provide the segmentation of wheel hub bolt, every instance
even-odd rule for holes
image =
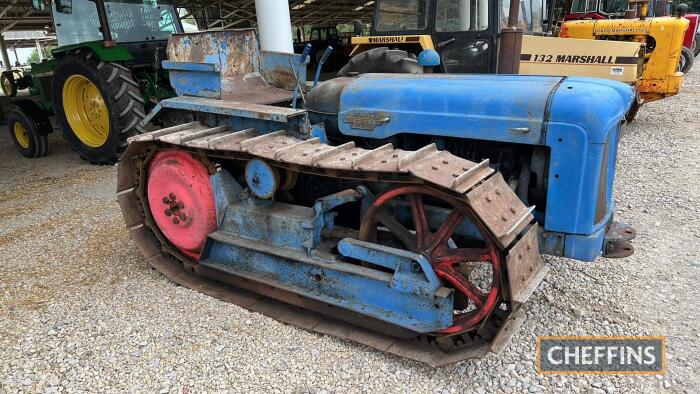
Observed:
[[[164,214],[168,217],[172,216],[172,222],[176,225],[186,221],[187,217],[185,213],[180,211],[186,207],[182,201],[177,201],[176,197],[174,193],[169,193],[167,196],[163,197],[163,203],[168,206],[164,211]]]

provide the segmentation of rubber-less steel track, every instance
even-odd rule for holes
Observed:
[[[347,339],[390,353],[435,365],[442,365],[500,350],[525,319],[520,308],[547,272],[541,263],[537,245],[537,226],[529,208],[524,205],[511,190],[501,176],[488,166],[488,162],[476,163],[455,156],[430,145],[416,151],[395,150],[390,144],[371,150],[355,147],[352,142],[337,146],[326,145],[317,138],[303,140],[289,135],[283,131],[261,134],[252,129],[236,131],[226,126],[209,127],[193,122],[156,131],[133,138],[118,167],[118,199],[127,225],[133,238],[152,266],[174,282],[282,321],[314,331]],[[466,203],[497,246],[505,264],[501,295],[505,308],[497,308],[480,326],[478,335],[462,335],[457,339],[450,337],[453,351],[439,345],[444,338],[416,334],[412,339],[405,331],[344,310],[340,321],[337,308],[204,266],[184,256],[166,240],[151,217],[146,196],[146,168],[156,151],[170,149],[189,151],[213,169],[219,161],[260,159],[279,169],[329,178],[389,183],[397,185],[420,184]]]

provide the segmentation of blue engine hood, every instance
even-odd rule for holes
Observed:
[[[403,133],[469,138],[530,144],[543,144],[547,123],[553,121],[580,125],[583,129],[591,131],[599,130],[601,141],[610,126],[604,123],[620,121],[634,99],[634,92],[630,86],[614,81],[586,78],[568,78],[544,76],[498,75],[442,75],[364,74],[346,85],[341,93],[338,123],[342,134],[380,139]],[[592,143],[597,139],[595,135],[590,135]]]

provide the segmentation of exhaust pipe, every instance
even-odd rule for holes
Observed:
[[[500,44],[498,62],[498,74],[519,74],[519,69],[522,42],[523,30],[518,27],[520,0],[510,0],[508,26],[502,29],[500,35]]]

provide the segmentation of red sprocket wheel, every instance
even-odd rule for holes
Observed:
[[[425,256],[430,262],[435,272],[445,285],[454,289],[456,309],[452,326],[439,333],[444,334],[452,334],[468,331],[478,326],[498,304],[501,293],[501,260],[497,247],[485,231],[483,226],[465,202],[421,185],[411,185],[398,187],[388,191],[376,198],[363,217],[359,235],[360,240],[388,245],[394,247],[402,247]],[[481,234],[483,241],[469,240],[454,236],[455,232],[465,220],[472,222]],[[441,224],[432,223],[426,212],[425,199],[430,199],[430,205],[449,209],[449,214]],[[485,270],[490,270],[490,282],[487,289],[483,289],[483,278],[469,279],[475,270]],[[410,215],[405,213],[410,207]],[[456,245],[457,241],[465,245]],[[402,206],[404,214],[400,214]]]
[[[160,230],[170,243],[187,256],[197,258],[206,239],[206,236],[217,228],[216,219],[216,210],[213,189],[210,182],[209,172],[205,165],[188,152],[169,150],[157,152],[148,166],[147,179],[147,197],[151,214]]]

